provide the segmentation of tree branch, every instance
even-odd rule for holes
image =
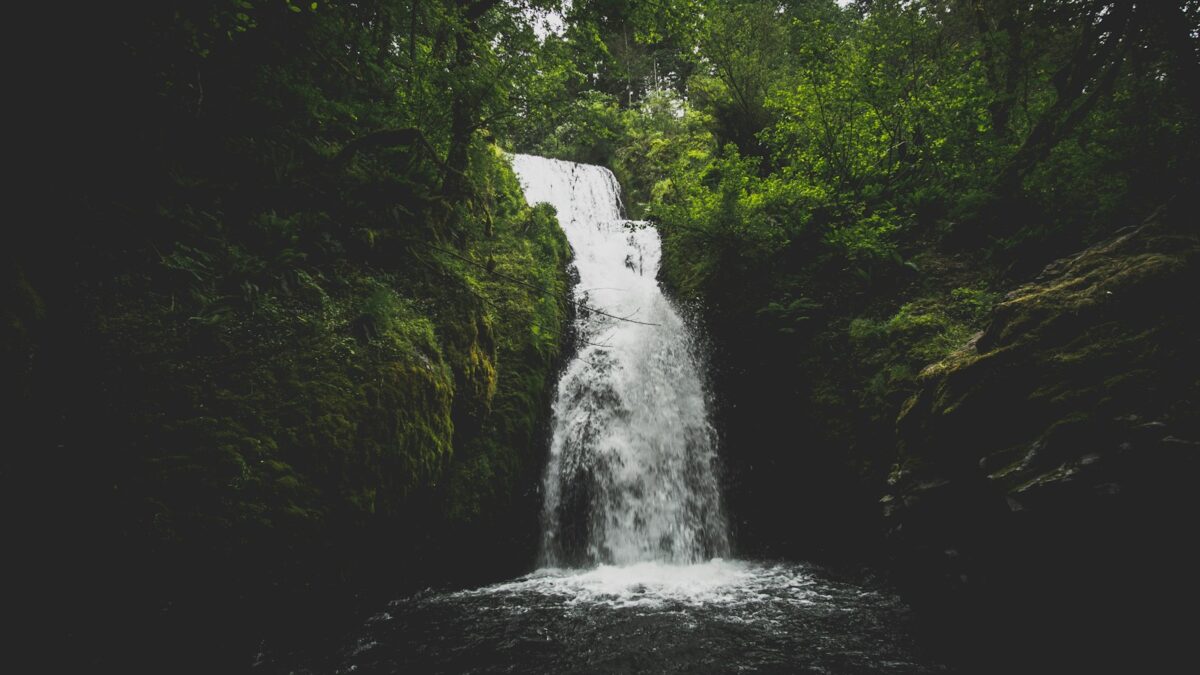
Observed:
[[[346,144],[333,160],[339,166],[345,166],[359,151],[400,146],[411,146],[423,151],[444,172],[448,173],[452,172],[458,173],[455,169],[446,164],[420,130],[415,128],[403,128],[377,131],[355,139]]]

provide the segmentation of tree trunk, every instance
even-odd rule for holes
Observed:
[[[1046,158],[1055,145],[1068,135],[1082,122],[1101,97],[1110,92],[1136,28],[1132,2],[1123,2],[1118,4],[1096,24],[1086,26],[1072,58],[1055,73],[1053,80],[1057,95],[1055,101],[1043,114],[998,177],[995,184],[996,195],[1004,200],[1018,195],[1022,180],[1036,164]]]
[[[455,54],[452,70],[457,76],[454,80],[460,84],[453,93],[449,151],[446,160],[448,170],[443,181],[442,194],[448,201],[461,198],[467,190],[466,172],[468,168],[470,143],[476,126],[475,121],[479,114],[478,108],[480,103],[464,83],[472,80],[464,75],[465,71],[474,64],[477,57],[471,39],[478,31],[478,20],[489,10],[497,4],[499,0],[457,0],[456,4],[462,15],[463,25],[455,34]]]

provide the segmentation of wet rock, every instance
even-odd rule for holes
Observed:
[[[898,497],[883,503],[897,570],[921,593],[942,598],[952,614],[972,607],[997,623],[1026,622],[1054,612],[1083,624],[1127,621],[1115,602],[1086,612],[1065,604],[1064,598],[1091,599],[1101,585],[1123,597],[1144,597],[1134,586],[1140,579],[1168,585],[1183,582],[1160,571],[1162,561],[1189,560],[1184,541],[1200,520],[1194,495],[1200,431],[1200,297],[1189,289],[1200,288],[1200,243],[1187,210],[1176,209],[1049,266],[1037,279],[1012,291],[993,313],[986,330],[966,348],[920,372],[916,393],[905,403],[897,420],[898,457],[888,492]],[[961,574],[973,579],[971,592],[947,577]],[[946,556],[930,556],[929,551],[957,550],[951,566]]]
[[[1168,436],[1162,439],[1161,444],[1174,449],[1200,450],[1200,442],[1183,439],[1173,436]]]

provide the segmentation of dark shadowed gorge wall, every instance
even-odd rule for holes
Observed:
[[[270,3],[141,3],[79,10],[64,38],[75,68],[72,86],[45,87],[46,125],[58,127],[32,167],[45,172],[46,192],[37,215],[4,250],[0,364],[6,401],[3,483],[16,531],[31,536],[19,559],[48,623],[36,625],[78,647],[46,658],[80,658],[72,667],[124,670],[221,672],[249,666],[256,648],[336,637],[336,623],[355,611],[356,593],[371,589],[374,597],[430,584],[515,574],[533,565],[550,388],[567,341],[570,249],[551,209],[528,207],[506,156],[480,127],[496,92],[472,80],[481,46],[512,38],[511,22],[478,23],[463,7]],[[402,25],[414,51],[392,51]],[[450,125],[452,104],[470,124]],[[463,95],[446,101],[446,85]]]

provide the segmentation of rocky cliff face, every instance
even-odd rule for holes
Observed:
[[[5,266],[0,332],[0,371],[18,404],[6,430],[12,446],[0,471],[5,493],[23,511],[36,509],[47,524],[30,527],[47,559],[55,599],[85,607],[64,632],[94,664],[175,662],[201,639],[213,642],[194,669],[218,673],[221,658],[248,659],[264,636],[297,642],[334,631],[319,622],[346,613],[356,590],[380,597],[433,583],[515,574],[533,565],[539,527],[538,479],[544,464],[550,396],[570,325],[569,246],[551,208],[528,206],[507,160],[497,149],[480,145],[472,167],[473,197],[454,218],[423,213],[404,220],[400,205],[383,219],[351,198],[362,185],[382,185],[380,201],[392,200],[406,183],[394,173],[405,154],[393,151],[360,156],[328,181],[347,187],[329,198],[345,210],[346,227],[315,211],[199,212],[188,203],[160,210],[156,240],[89,249],[86,265],[74,262],[74,248],[30,247],[47,265],[18,259]]]
[[[1140,658],[1160,658],[1170,640],[1158,617],[1143,612],[1191,585],[1187,548],[1197,526],[1194,482],[1200,462],[1200,239],[1191,226],[1192,213],[1178,207],[1161,210],[1142,225],[1048,266],[1036,279],[1012,291],[994,310],[989,325],[962,349],[921,372],[918,392],[905,403],[897,421],[899,455],[882,502],[898,571],[957,629],[963,653],[984,654],[997,669],[1019,665],[1005,661],[1005,642],[1015,639],[1058,655],[1064,666],[1074,664],[1071,648],[1087,646],[1088,657],[1107,667],[1145,647]]]

